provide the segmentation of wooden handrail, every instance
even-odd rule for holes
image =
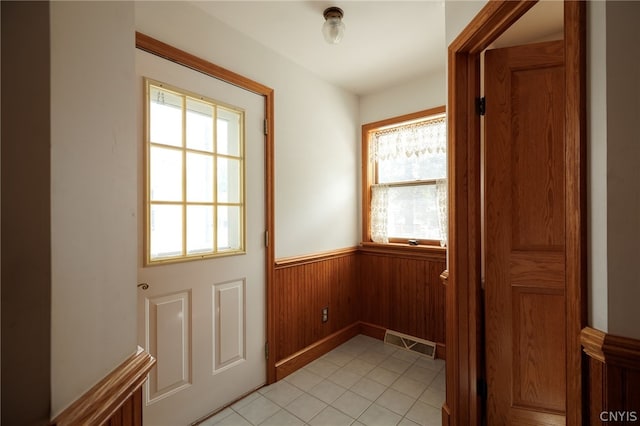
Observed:
[[[60,426],[73,425],[101,425],[110,419],[141,387],[147,378],[149,372],[157,361],[147,352],[139,347],[137,353],[133,354],[109,374],[52,420],[52,425]]]

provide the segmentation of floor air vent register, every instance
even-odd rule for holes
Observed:
[[[385,343],[406,350],[418,353],[433,359],[435,358],[436,348],[436,343],[400,333],[392,330],[388,330],[385,332],[384,341]]]

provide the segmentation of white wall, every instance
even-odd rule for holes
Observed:
[[[447,48],[451,43],[486,4],[487,0],[474,0],[466,1],[445,1],[445,26],[446,42]]]
[[[588,207],[588,278],[589,282],[588,307],[589,325],[603,331],[608,332],[607,258],[607,118],[607,104],[606,81],[607,70],[606,57],[606,2],[588,2],[587,61],[587,99],[597,99],[599,102],[591,102],[587,108],[588,128],[588,184],[589,188]]]
[[[181,2],[143,2],[135,2],[135,22],[136,30],[273,88],[275,95],[275,218],[276,257],[287,257],[358,245],[359,239],[359,201],[358,184],[359,164],[358,151],[359,117],[358,100],[356,96],[321,80],[309,72],[191,5]],[[175,30],[188,27],[189,31]]]
[[[126,2],[51,2],[51,9],[51,218],[52,236],[51,407],[53,417],[136,351],[136,218],[137,180],[134,47],[134,4]]]
[[[446,88],[446,75],[444,68],[399,85],[389,88],[379,92],[360,97],[360,123],[364,124],[440,106],[445,105],[447,93]]]
[[[638,308],[640,301],[640,82],[640,28],[637,21],[640,16],[640,2],[608,1],[606,5],[606,75],[607,111],[606,115],[607,149],[607,158],[598,161],[606,161],[607,175],[607,245],[608,331],[612,334],[640,339],[640,316]],[[602,102],[597,98],[592,98],[592,104]]]
[[[640,29],[635,21],[640,14],[640,2],[588,2],[588,97],[590,101],[588,106],[589,208],[589,325],[612,334],[640,339],[640,319],[637,304],[640,299],[640,171],[640,84],[637,77],[640,73],[640,53],[637,48],[640,41]]]

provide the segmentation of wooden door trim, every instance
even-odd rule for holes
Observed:
[[[476,112],[476,100],[480,95],[480,53],[534,5],[535,1],[516,2],[499,0],[489,2],[450,45],[448,51],[448,86],[449,217],[449,276],[446,299],[446,355],[447,395],[443,410],[443,425],[479,424],[483,413],[476,382],[482,375],[483,362],[482,337],[480,201],[480,118]],[[565,174],[566,186],[567,341],[567,425],[577,425],[582,423],[582,362],[579,335],[586,322],[586,56],[586,3],[581,1],[564,1],[565,81],[567,99],[565,109],[566,170]]]
[[[275,128],[274,117],[274,90],[269,87],[212,63],[139,32],[136,32],[136,48],[163,58],[264,97],[266,125],[265,146],[265,218],[267,237],[265,268],[266,301],[267,317],[266,334],[268,342],[276,342],[274,322],[275,318],[273,308],[274,295],[273,286],[275,270],[275,232],[274,209],[274,132]],[[276,376],[275,361],[278,357],[272,353],[267,361],[267,383],[274,383]]]

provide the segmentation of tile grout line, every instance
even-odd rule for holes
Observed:
[[[272,401],[267,395],[275,389],[257,391],[258,396],[237,410],[232,407],[228,407],[244,420],[253,425],[251,421],[238,411],[261,397],[277,407],[277,411],[261,420],[258,424],[263,424],[278,413],[283,412],[305,425],[310,425],[329,408],[351,420],[349,424],[365,424],[363,417],[374,405],[392,414],[395,418],[399,418],[398,423],[407,422],[420,424],[407,416],[413,411],[421,409],[420,403],[433,410],[440,409],[421,398],[430,390],[432,394],[444,396],[445,391],[432,386],[444,370],[444,361],[432,368],[420,362],[427,359],[398,349],[391,351],[373,349],[377,345],[384,345],[379,348],[388,347],[384,343],[363,335],[358,335],[282,380],[269,386],[284,382],[301,394],[281,402]],[[286,407],[303,396],[314,399],[322,404],[322,408],[305,421]],[[334,405],[349,392],[366,402],[356,418]],[[325,381],[344,390],[329,403],[310,392]],[[373,391],[377,395],[373,400],[353,389],[365,379],[370,381],[383,388]],[[395,408],[405,414],[401,414],[384,405],[393,404],[394,393],[411,402],[406,409]],[[395,377],[387,385],[370,375],[376,369],[381,369]],[[354,381],[337,382],[334,375],[341,370],[354,376]],[[419,391],[412,392],[409,384],[401,390],[400,381],[406,379],[421,384]],[[420,374],[422,369],[430,378],[424,381],[406,374],[415,367],[414,373]],[[395,364],[394,369],[390,369],[387,363],[393,359]],[[390,400],[382,404],[381,399],[386,394]],[[328,368],[322,369],[321,362],[328,363]],[[333,361],[338,359],[344,360],[343,365]],[[224,421],[226,417],[218,419],[216,423]],[[398,403],[401,408],[402,402]]]

